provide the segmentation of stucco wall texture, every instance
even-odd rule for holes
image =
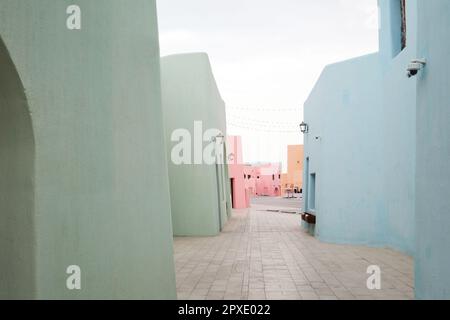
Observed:
[[[305,162],[308,157],[308,171],[304,175],[306,194],[306,210],[309,204],[311,174],[315,174],[316,182],[315,196],[316,200],[317,225],[315,231],[318,237],[325,241],[364,244],[374,246],[389,246],[412,255],[415,251],[415,191],[416,121],[416,80],[406,78],[406,67],[411,59],[416,58],[416,28],[417,0],[408,1],[407,10],[408,32],[407,47],[401,52],[400,23],[400,2],[395,0],[380,0],[380,48],[379,52],[328,66],[323,72],[305,105],[305,118],[311,128],[305,138]]]
[[[450,1],[444,0],[435,0],[431,1],[421,0],[418,7],[418,56],[427,58],[427,65],[417,80],[418,93],[417,98],[417,157],[416,192],[417,196],[416,207],[417,212],[416,219],[417,245],[415,257],[416,285],[417,299],[450,299],[450,199],[449,195],[450,185],[450,109],[449,105],[450,97],[450,45],[448,41],[450,37]]]
[[[450,72],[450,46],[444,39],[450,39],[450,2],[446,0],[410,0],[406,2],[407,14],[407,47],[401,51],[399,25],[399,0],[378,0],[381,12],[380,52],[327,67],[306,104],[305,117],[310,126],[310,131],[305,137],[306,185],[310,179],[310,174],[316,174],[316,204],[317,224],[315,231],[320,239],[332,242],[360,243],[378,246],[389,246],[414,255],[415,265],[416,297],[420,299],[450,299],[450,257],[448,248],[450,244],[450,201],[447,193],[450,188],[450,134],[449,130]],[[426,58],[426,67],[413,78],[406,78],[406,69],[410,61],[417,58]],[[313,192],[306,186],[308,194]]]
[[[243,162],[242,137],[238,136],[228,136],[227,139],[228,163],[228,167],[230,180],[232,200],[232,207],[235,209],[245,209],[250,207],[250,192],[246,187],[246,183],[247,176],[244,172],[245,165]]]
[[[0,5],[0,35],[4,43],[0,48],[0,166],[2,177],[0,184],[0,220],[2,253],[0,259],[0,298],[77,299],[164,299],[176,297],[172,247],[172,235],[169,191],[160,99],[159,50],[155,0],[134,0],[133,5],[121,0],[76,0],[82,11],[82,30],[66,29],[66,9],[74,1],[62,0],[1,0]],[[66,286],[66,267],[77,264],[81,269],[82,289],[70,291]],[[21,191],[10,197],[18,187]]]
[[[381,73],[378,67],[378,60],[375,54],[330,66],[325,69],[305,106],[305,118],[309,126],[309,132],[305,137],[305,156],[309,165],[304,178],[305,183],[305,209],[310,212],[314,211],[317,215],[316,236],[325,241],[344,243],[353,243],[373,245],[384,245],[384,238],[380,233],[384,228],[385,220],[381,217],[385,211],[381,176],[383,159],[382,142],[378,137],[379,129],[376,125],[367,126],[367,121],[374,123],[381,123],[382,115],[379,109],[381,102]],[[311,174],[316,174],[315,205],[312,203]]]
[[[230,181],[225,158],[220,165],[208,164],[201,160],[202,164],[195,164],[195,146],[206,147],[211,141],[195,141],[194,122],[202,122],[203,133],[209,129],[219,129],[226,138],[225,105],[221,97],[214,78],[208,56],[203,53],[191,53],[162,57],[161,62],[161,77],[164,120],[169,168],[173,229],[174,235],[181,236],[208,236],[217,235],[227,221],[231,208]],[[191,139],[191,164],[176,164],[171,160],[172,148],[179,143],[171,141],[172,133],[178,129],[185,129],[189,131]],[[224,149],[224,156],[228,153]],[[226,139],[221,140],[226,144]]]
[[[287,145],[287,157],[288,161],[287,172],[281,175],[281,187],[282,191],[281,193],[283,196],[286,195],[286,189],[293,189],[297,188],[299,192],[303,187],[303,177],[304,145]],[[293,190],[290,191],[293,192]]]

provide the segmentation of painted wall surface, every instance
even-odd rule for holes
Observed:
[[[382,144],[378,125],[383,119],[380,109],[382,100],[381,87],[381,75],[378,56],[374,54],[329,66],[324,71],[305,105],[305,120],[309,125],[309,132],[305,137],[305,157],[309,159],[308,171],[305,170],[305,211],[317,214],[316,235],[323,241],[377,245],[384,244],[379,231],[383,230],[385,221],[383,216],[385,212],[382,185],[383,181],[380,175],[383,161]],[[315,201],[311,200],[314,193],[312,178],[315,173]]]
[[[261,196],[277,197],[281,195],[281,164],[265,164],[256,166],[255,175],[256,173],[256,195]]]
[[[406,78],[406,65],[415,56],[417,1],[411,0],[407,2],[407,17],[408,29],[407,48],[400,52],[400,2],[395,0],[379,0],[381,16],[380,52],[329,66],[323,72],[305,105],[305,120],[309,125],[309,132],[305,136],[305,160],[304,185],[306,210],[317,215],[316,235],[324,241],[361,244],[376,246],[390,246],[410,254],[414,253],[415,145],[416,116],[414,108],[416,87],[414,79]]]
[[[381,131],[382,136],[384,161],[382,170],[383,180],[383,194],[386,210],[384,219],[386,219],[385,236],[385,241],[387,245],[412,255],[415,250],[415,168],[416,146],[416,112],[414,107],[416,103],[416,79],[406,77],[406,69],[411,59],[417,58],[417,0],[408,0],[406,4],[407,12],[407,41],[406,48],[400,52],[398,45],[401,41],[397,29],[398,8],[397,1],[389,1],[383,0],[379,2],[382,15],[382,28],[380,34],[380,56],[383,75],[382,82],[383,101],[381,107],[383,117]],[[392,35],[390,46],[382,41],[389,42],[388,35]],[[391,12],[391,22],[386,21],[389,16]]]
[[[166,133],[167,154],[168,154],[173,227],[174,235],[181,236],[206,236],[217,235],[227,220],[231,207],[231,201],[228,171],[225,158],[220,165],[210,164],[195,164],[194,146],[203,150],[211,141],[203,141],[203,133],[210,129],[220,129],[226,136],[226,128],[225,105],[221,97],[214,78],[208,56],[202,53],[192,53],[165,57],[161,59],[161,73],[164,122]],[[172,133],[179,129],[189,130],[192,140],[186,142],[188,146],[192,146],[191,164],[184,164],[178,165],[171,161],[172,149],[181,142],[178,138],[172,142]],[[194,124],[197,120],[202,122],[202,132],[194,134]]]
[[[246,176],[244,172],[243,156],[242,151],[242,140],[240,136],[228,136],[227,139],[228,163],[229,172],[232,196],[232,205],[234,209],[244,209],[250,207],[250,193],[245,184]]]
[[[450,45],[448,41],[450,37],[450,1],[444,0],[423,0],[419,2],[418,27],[418,56],[427,58],[427,65],[424,70],[417,78],[418,85],[417,122],[417,200],[416,204],[417,212],[416,220],[417,224],[417,247],[415,263],[416,278],[416,296],[420,299],[450,299],[450,199],[449,195],[450,185],[450,69],[449,61],[450,55]]]
[[[74,1],[58,0],[2,0],[0,4],[0,36],[5,45],[0,44],[0,202],[1,253],[0,258],[0,298],[77,299],[165,299],[176,298],[167,168],[165,156],[160,99],[159,54],[155,1],[136,0],[131,4],[121,0],[76,0],[82,11],[82,30],[70,31],[66,28],[66,8]],[[69,291],[66,286],[66,268],[71,265],[81,266],[82,290]]]
[[[19,76],[3,42],[0,37],[0,178],[0,246],[1,250],[0,259],[0,299],[17,297],[31,299],[36,295],[35,278],[35,247],[34,240],[35,236],[34,219],[34,165],[35,149],[33,132],[29,108],[23,87]]]
[[[245,186],[249,193],[250,197],[252,197],[256,196],[256,181],[257,173],[258,175],[257,169],[250,165],[245,165],[243,171],[244,169],[244,174],[246,177],[245,182]]]
[[[281,184],[282,190],[282,194],[286,194],[286,189],[294,189],[301,190],[303,186],[303,181],[302,183],[303,175],[304,145],[288,145],[287,155],[288,163],[287,173],[282,174]]]

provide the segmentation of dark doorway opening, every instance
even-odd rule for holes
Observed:
[[[236,179],[232,178],[230,180],[231,191],[231,195],[232,207],[234,208],[236,207],[235,202],[235,196],[234,192],[235,186],[235,180]]]

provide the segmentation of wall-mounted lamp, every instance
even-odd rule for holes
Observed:
[[[423,69],[426,65],[427,62],[426,59],[413,59],[408,66],[407,70],[407,74],[408,78],[410,78],[417,75],[419,71]]]
[[[305,134],[309,132],[309,128],[308,124],[307,124],[304,122],[303,121],[300,125],[300,129],[303,134]]]
[[[220,134],[212,138],[212,142],[216,142],[214,143],[218,142],[219,144],[223,144],[225,139],[225,136],[222,134]]]

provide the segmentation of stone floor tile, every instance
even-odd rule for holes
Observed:
[[[174,251],[178,299],[185,299],[282,299],[339,299],[343,300],[360,299],[412,299],[414,295],[413,283],[414,271],[412,258],[392,250],[347,245],[325,244],[300,229],[300,215],[267,212],[265,207],[255,206],[251,209],[235,211],[220,235],[216,237],[182,237],[174,239]],[[379,265],[382,270],[382,290],[368,290],[366,286],[367,276],[366,271],[368,266],[374,264]]]

